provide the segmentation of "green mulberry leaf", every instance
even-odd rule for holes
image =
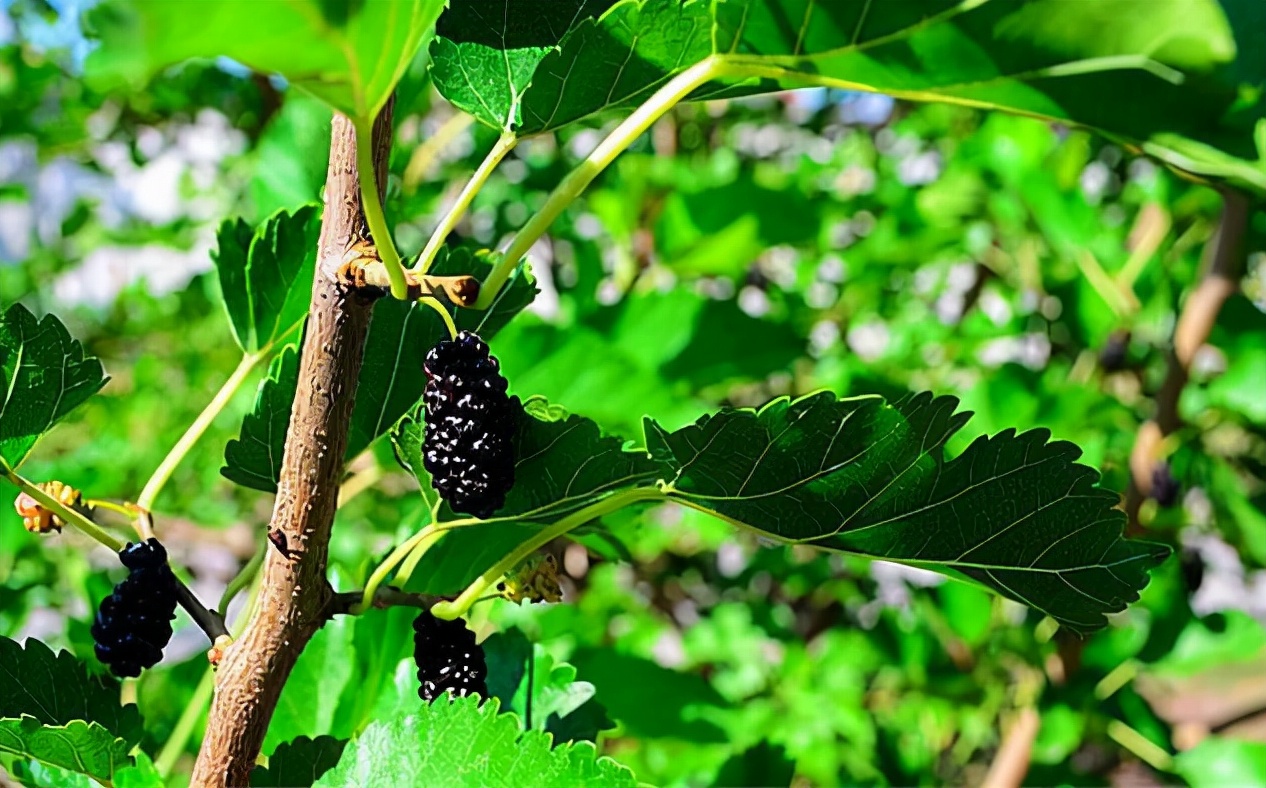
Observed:
[[[269,760],[267,766],[257,766],[251,772],[250,783],[251,788],[307,788],[337,764],[348,742],[328,736],[319,736],[314,739],[304,736],[279,745]]]
[[[476,696],[449,701],[442,699],[404,715],[374,723],[349,744],[337,766],[322,777],[315,785],[344,788],[365,788],[388,785],[414,785],[432,788],[479,788],[490,785],[539,785],[554,788],[633,788],[638,784],[632,773],[609,758],[600,758],[592,744],[582,743],[552,747],[551,737],[538,731],[523,731],[514,715],[500,714],[496,699],[481,703]]]
[[[191,58],[229,57],[262,73],[279,73],[294,85],[352,117],[372,118],[387,100],[433,28],[444,5],[443,0],[399,0],[391,2],[330,2],[323,0],[258,3],[235,0],[200,1],[195,14],[183,3],[133,1],[106,4],[93,10],[87,23],[101,43],[85,62],[85,74],[90,83],[102,89],[126,86],[139,87],[164,68]]]
[[[960,573],[1048,615],[1076,632],[1087,633],[1106,625],[1105,614],[1122,610],[1148,581],[1147,570],[1170,553],[1166,546],[1122,539],[1124,515],[1117,507],[1118,495],[1096,487],[1098,473],[1076,462],[1081,450],[1038,429],[1017,435],[1013,429],[975,440],[960,456],[946,460],[943,446],[971,415],[954,413],[958,400],[922,394],[891,405],[874,396],[840,400],[826,392],[795,400],[779,399],[758,410],[727,410],[670,433],[648,419],[646,430],[650,453],[675,468],[665,488],[670,498],[777,539]]]
[[[244,352],[255,353],[287,337],[301,325],[307,313],[315,266],[321,218],[320,206],[308,205],[294,212],[278,211],[254,229],[241,219],[224,221],[217,234],[218,247],[212,256],[216,266],[222,293],[234,337]]]
[[[16,468],[27,456],[37,441],[71,411],[101,389],[107,381],[100,363],[96,358],[86,356],[80,343],[72,338],[63,324],[51,314],[39,320],[21,304],[13,304],[0,317],[0,367],[3,371],[5,396],[0,408],[0,458],[11,468]]]

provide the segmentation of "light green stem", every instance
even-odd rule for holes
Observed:
[[[214,671],[208,667],[160,751],[154,761],[154,767],[160,777],[165,781],[171,774],[203,713],[210,702],[214,691],[215,675]]]
[[[201,681],[154,762],[156,770],[166,780],[170,775],[190,738],[197,723],[205,712],[212,698],[214,688],[215,670],[208,666]],[[240,636],[250,618],[259,596],[262,583],[256,582],[251,586],[252,590],[248,603],[232,627],[231,637],[235,639]],[[261,564],[264,552],[260,551]]]
[[[517,144],[518,137],[510,132],[504,132],[468,181],[453,204],[433,232],[417,263],[413,267],[413,271],[420,274],[426,274],[447,237],[467,211],[473,199],[499,163]]]
[[[123,549],[124,544],[103,530],[81,513],[74,509],[65,505],[8,466],[6,462],[0,461],[0,470],[7,479],[42,506],[67,523],[75,527],[88,536],[117,553]]]
[[[474,308],[487,309],[519,262],[565,208],[622,152],[666,112],[698,88],[722,73],[722,63],[716,56],[711,56],[683,71],[667,83],[613,130],[591,153],[560,182],[541,208],[516,235],[500,261],[483,284]]]
[[[428,539],[420,540],[401,565],[396,577],[396,581],[399,586],[403,586],[407,584],[417,566],[425,555],[445,534],[436,528]]]
[[[376,182],[376,175],[373,158],[372,131],[372,119],[354,119],[353,124],[356,134],[356,158],[363,213],[379,257],[382,261],[387,272],[392,296],[400,300],[408,300],[408,291],[404,268],[386,221]]]
[[[447,310],[437,299],[429,297],[423,297],[418,300],[438,313],[446,327],[449,333],[450,339],[455,339],[458,332],[452,317]]]
[[[266,546],[259,546],[249,561],[228,584],[219,601],[218,612],[223,616],[227,616],[229,606],[238,593],[250,585],[257,575],[266,555]]]
[[[254,353],[244,354],[237,367],[208,404],[191,424],[151,475],[136,501],[138,507],[152,512],[155,500],[178,466],[220,413],[226,406],[260,360],[267,354],[264,350]]]
[[[434,533],[435,529],[433,524],[421,529],[410,538],[396,547],[392,552],[372,574],[366,584],[363,594],[360,609],[352,612],[356,614],[370,608],[375,594],[387,577],[412,551],[415,547]]]
[[[432,613],[438,618],[452,620],[464,614],[482,595],[508,572],[537,550],[549,542],[592,520],[634,503],[664,499],[664,493],[656,488],[637,488],[614,494],[567,516],[538,532],[486,571],[466,588],[457,599],[438,603],[432,607]]]

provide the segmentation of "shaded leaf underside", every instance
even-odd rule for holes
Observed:
[[[435,83],[446,98],[487,124],[525,136],[549,131],[606,109],[625,109],[641,103],[672,77],[711,55],[743,71],[696,90],[693,100],[815,84],[881,92],[915,100],[950,101],[1079,124],[1136,144],[1177,167],[1266,192],[1266,153],[1254,143],[1255,128],[1266,118],[1266,62],[1257,57],[1266,12],[1248,0],[1105,0],[1099,3],[906,0],[901,2],[797,0],[624,0],[618,3],[571,0],[554,4],[548,16],[527,0],[455,0],[441,21],[431,52]]]

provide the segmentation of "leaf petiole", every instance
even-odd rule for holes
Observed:
[[[384,264],[390,283],[391,295],[400,300],[408,300],[408,291],[404,267],[387,224],[377,186],[372,147],[372,119],[359,118],[352,120],[356,140],[356,158],[358,179],[364,216],[378,255]]]
[[[362,612],[372,606],[374,596],[378,589],[396,567],[409,556],[413,549],[425,541],[435,533],[435,528],[433,524],[421,529],[410,538],[396,547],[371,575],[366,584],[359,609],[350,611],[354,614]]]
[[[455,600],[436,603],[431,612],[438,618],[451,620],[463,615],[491,587],[502,577],[534,552],[557,537],[561,536],[590,521],[630,505],[655,500],[664,500],[665,496],[658,488],[641,487],[622,491],[576,511],[536,533],[487,570],[464,590]]]
[[[136,505],[145,510],[152,510],[155,500],[176,469],[238,390],[261,359],[267,357],[270,347],[256,352],[244,354],[237,367],[202,411],[191,424],[151,475],[137,499]]]
[[[484,282],[474,308],[487,309],[520,261],[566,207],[577,198],[608,165],[666,112],[702,85],[722,74],[724,65],[718,57],[710,56],[683,71],[664,85],[620,124],[578,165],[559,183],[541,208],[517,233],[502,258]]]
[[[424,275],[429,270],[445,240],[468,209],[474,198],[501,160],[514,148],[518,141],[517,136],[510,132],[504,132],[471,177],[433,232],[426,246],[411,271]]]

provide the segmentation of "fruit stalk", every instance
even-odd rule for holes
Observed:
[[[326,577],[329,536],[335,512],[350,420],[373,302],[338,280],[345,250],[368,237],[358,179],[356,134],[351,120],[336,114],[332,124],[332,141],[325,193],[326,200],[305,340],[302,347],[298,384],[269,532],[284,537],[288,554],[268,547],[257,606],[241,637],[225,651],[217,677],[215,694],[191,786],[247,785],[284,684],[306,644],[328,617],[333,594]],[[392,108],[390,101],[380,113],[373,130],[373,157],[379,185],[385,183],[385,166],[390,143]]]

